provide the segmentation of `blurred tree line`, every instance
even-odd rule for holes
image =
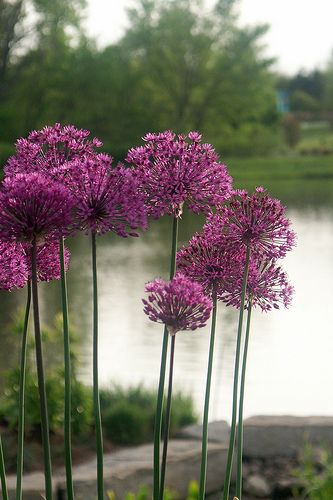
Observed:
[[[313,106],[333,101],[333,60],[326,72],[307,75],[301,74],[293,79],[277,79],[271,68],[273,61],[264,56],[262,39],[269,26],[239,27],[236,12],[237,0],[217,0],[211,11],[204,11],[202,0],[138,0],[128,12],[129,25],[119,42],[98,50],[95,42],[85,35],[82,23],[86,0],[0,0],[0,143],[11,143],[18,137],[29,131],[57,121],[87,128],[104,141],[106,149],[120,159],[128,147],[137,144],[145,132],[168,129],[178,131],[199,130],[203,132],[206,140],[212,142],[222,154],[264,154],[276,145],[279,116],[276,109],[276,87],[278,83],[292,93],[293,106]]]

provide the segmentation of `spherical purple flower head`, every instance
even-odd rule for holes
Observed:
[[[61,280],[60,254],[60,249],[59,240],[48,241],[44,244],[37,247],[37,279],[42,281]],[[25,254],[27,261],[27,265],[29,268],[29,280],[31,277],[30,266],[29,266],[31,255],[30,246],[24,245]],[[65,271],[67,271],[69,266],[70,254],[69,250],[65,247],[64,252],[64,257]]]
[[[71,214],[73,206],[73,199],[68,189],[64,186],[37,173],[19,174],[11,178],[7,177],[3,182],[0,193],[0,234],[3,239],[10,240],[15,239],[22,242],[30,243],[35,239],[39,245],[47,238],[58,237],[68,233],[71,222]]]
[[[197,132],[190,132],[188,136],[189,142],[186,141],[186,136],[176,135],[170,131],[157,134],[149,133],[143,138],[146,142],[145,146],[131,149],[128,153],[126,160],[138,167],[142,176],[142,189],[145,195],[149,215],[157,218],[165,214],[173,215],[177,217],[181,215],[183,205],[186,201],[189,209],[195,213],[208,213],[211,206],[215,206],[221,203],[229,196],[232,180],[227,171],[226,166],[218,162],[218,155],[210,144],[201,144],[201,135]]]
[[[28,279],[28,268],[29,268],[22,245],[14,242],[2,241],[0,243],[0,289],[5,290],[11,290],[15,288],[20,288],[24,287]]]
[[[248,308],[250,303],[254,306],[259,306],[261,310],[266,312],[271,310],[272,308],[279,309],[280,305],[289,306],[292,298],[293,288],[288,281],[287,276],[280,266],[271,261],[265,260],[261,262],[253,261],[250,265],[247,286],[245,307]],[[231,277],[226,284],[226,289],[223,298],[225,304],[240,308],[241,301],[244,263],[244,262],[239,267],[239,274]]]
[[[143,195],[139,191],[139,179],[133,171],[120,165],[112,169],[112,158],[104,153],[92,157],[74,161],[69,164],[69,174],[63,179],[71,190],[75,199],[75,217],[76,225],[80,230],[102,234],[112,231],[123,237],[138,235],[131,230],[141,227],[145,229],[147,225],[147,218]]]
[[[165,281],[161,279],[157,279],[147,284],[145,289],[148,294],[148,300],[143,299],[144,307],[144,311],[149,317],[153,321],[165,324],[170,334],[175,335],[178,331],[187,330],[193,330],[205,326],[210,316],[212,308],[212,302],[203,292],[201,285],[192,281],[180,273],[177,273],[175,277],[170,281]]]
[[[232,274],[235,263],[234,255],[229,252],[227,246],[222,243],[221,239],[207,238],[202,234],[196,234],[189,242],[187,246],[180,249],[177,253],[177,269],[187,277],[201,284],[206,294],[211,296],[214,290],[218,299],[224,292],[224,282],[229,279]]]
[[[204,227],[204,233],[209,237],[213,236],[218,238],[221,235],[228,240],[228,244],[236,251],[241,251],[249,247],[251,251],[254,255],[271,259],[276,259],[285,256],[287,252],[295,245],[295,234],[290,228],[290,222],[285,213],[285,209],[279,200],[270,197],[263,188],[258,187],[250,197],[246,191],[238,191],[231,197],[226,206],[221,208],[217,213],[209,216]]]
[[[39,131],[34,131],[29,134],[27,139],[19,139],[16,144],[16,154],[9,159],[5,167],[5,174],[12,176],[18,173],[27,173],[36,171],[50,175],[56,175],[58,171],[63,169],[66,162],[89,155],[94,154],[96,149],[102,145],[101,141],[97,138],[89,139],[90,132],[82,129],[78,129],[71,125],[63,126],[57,123],[53,126],[48,126]]]

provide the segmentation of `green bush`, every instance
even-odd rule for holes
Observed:
[[[48,406],[50,432],[54,433],[63,427],[64,401],[64,378],[62,369],[47,372],[46,383],[46,390]],[[89,431],[92,424],[92,403],[91,390],[75,379],[72,382],[72,401],[73,435],[79,436]],[[6,377],[6,387],[3,395],[0,400],[0,420],[4,422],[13,430],[17,428],[18,422],[19,378],[19,369],[17,368],[10,371]],[[27,371],[26,376],[26,391],[25,404],[26,408],[25,419],[25,428],[26,434],[33,435],[39,433],[40,423],[40,414],[39,399],[37,377],[35,373]]]
[[[150,441],[153,439],[156,402],[156,391],[146,389],[141,386],[134,388],[124,389],[118,386],[114,386],[109,390],[101,390],[101,405],[102,419],[105,435],[114,442],[120,444],[137,444]],[[197,418],[194,411],[192,398],[175,392],[172,403],[172,407],[170,429],[171,434],[175,433],[180,427],[197,422]]]
[[[302,485],[302,488],[298,488],[294,493],[294,498],[302,498],[310,500],[332,500],[333,496],[333,451],[325,449],[315,450],[309,445],[306,445],[301,458],[299,468],[294,473]]]
[[[62,347],[63,342],[62,338],[63,334],[61,315],[56,315],[51,329],[43,326],[42,331],[44,346],[46,373],[45,379],[48,407],[50,432],[55,433],[63,428],[64,400],[64,377]],[[77,380],[76,371],[76,355],[72,352],[72,410],[73,436],[79,436],[90,431],[93,422],[91,389]],[[25,401],[26,410],[25,415],[25,427],[26,433],[32,435],[39,434],[40,422],[40,412],[37,376],[35,362],[35,346],[33,336],[30,335],[27,350],[27,359]],[[20,370],[18,366],[7,372],[5,376],[5,387],[0,400],[0,420],[5,423],[13,430],[17,428],[18,420],[19,382]],[[11,326],[12,332],[16,334],[19,341],[23,328],[22,317],[23,313],[19,313],[15,321]],[[75,332],[71,332],[72,342],[72,350],[76,349],[76,337]]]

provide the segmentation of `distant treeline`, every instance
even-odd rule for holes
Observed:
[[[29,131],[57,121],[87,128],[104,141],[105,149],[120,159],[129,146],[137,144],[145,132],[168,129],[185,132],[193,129],[203,131],[206,140],[212,142],[222,154],[263,154],[275,148],[280,140],[279,129],[281,117],[277,109],[277,88],[287,92],[291,110],[312,112],[333,110],[333,61],[324,70],[284,79],[274,74],[271,68],[273,61],[265,57],[262,48],[264,35],[269,26],[241,27],[235,14],[236,0],[218,0],[210,11],[203,11],[201,0],[138,0],[128,12],[129,25],[119,41],[101,50],[85,34],[82,25],[82,16],[85,11],[85,0],[1,0],[0,6],[0,146],[12,142]]]

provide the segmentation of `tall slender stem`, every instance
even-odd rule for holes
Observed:
[[[240,307],[237,337],[236,351],[234,372],[233,393],[232,413],[232,417],[227,462],[223,493],[223,500],[228,500],[229,496],[232,466],[235,441],[237,410],[238,383],[240,358],[242,331],[244,309],[245,303],[247,282],[250,259],[250,248],[247,247],[245,267],[244,269],[242,287],[241,303]]]
[[[52,487],[52,471],[50,447],[49,436],[49,429],[47,405],[44,374],[41,333],[40,327],[38,298],[37,275],[37,248],[36,239],[34,238],[32,245],[32,277],[31,281],[32,285],[33,310],[34,316],[35,342],[37,371],[41,419],[41,428],[44,459],[44,465],[45,487],[46,500],[52,500],[53,496]]]
[[[164,492],[166,465],[168,445],[170,426],[171,406],[172,400],[172,389],[173,377],[174,359],[175,343],[176,335],[174,334],[171,339],[170,359],[169,372],[168,392],[167,397],[166,409],[164,427],[164,437],[162,457],[161,468],[160,493],[160,500],[163,500]]]
[[[160,368],[159,382],[156,407],[154,431],[154,443],[153,466],[153,500],[159,500],[160,484],[160,451],[161,429],[162,424],[163,402],[167,354],[169,333],[166,327],[164,327],[163,341],[162,348]],[[173,217],[172,238],[171,254],[170,265],[170,279],[173,279],[176,269],[176,257],[178,238],[178,217]]]
[[[70,344],[68,314],[67,277],[66,279],[64,246],[64,238],[60,237],[60,258],[61,280],[62,311],[63,317],[63,330],[64,352],[64,370],[65,392],[64,419],[65,460],[66,474],[67,500],[74,500],[74,494],[72,472],[71,434],[71,369]]]
[[[3,500],[9,500],[7,486],[6,475],[4,459],[4,458],[1,435],[0,436],[0,475],[2,494]]]
[[[199,494],[199,500],[204,500],[206,484],[207,464],[207,455],[208,433],[208,422],[209,410],[210,396],[212,372],[216,325],[217,307],[217,301],[216,290],[214,286],[212,297],[213,301],[213,305],[210,340],[208,366],[206,384],[205,398],[203,420],[202,446],[201,459],[200,479]]]
[[[26,365],[27,340],[28,324],[31,301],[31,282],[28,280],[27,291],[27,297],[25,313],[23,330],[21,348],[20,371],[19,387],[18,428],[18,441],[17,464],[16,496],[16,500],[22,500],[22,480],[24,456],[24,432],[25,410],[25,387]]]
[[[96,441],[97,465],[97,484],[98,500],[104,500],[103,460],[103,445],[102,428],[99,391],[98,372],[98,294],[97,271],[96,244],[96,235],[93,231],[91,234],[92,252],[92,263],[93,285],[93,399],[95,423]]]
[[[241,376],[240,393],[239,404],[238,423],[237,432],[237,465],[236,488],[236,497],[241,500],[242,494],[242,466],[243,444],[243,417],[244,395],[245,385],[246,369],[248,349],[250,329],[252,306],[250,301],[248,310],[247,319],[246,331],[243,355],[242,367]]]

